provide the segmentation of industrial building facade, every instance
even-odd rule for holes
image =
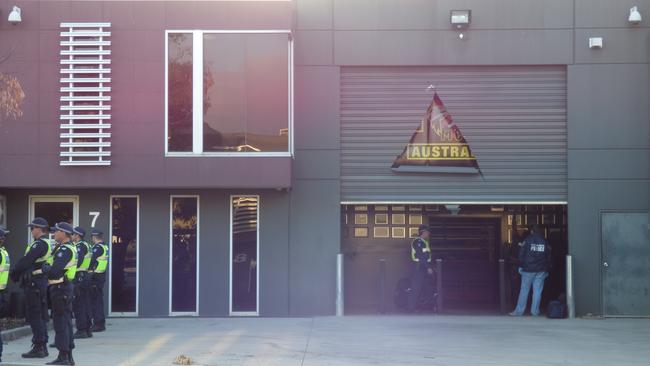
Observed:
[[[577,315],[650,316],[650,243],[648,225],[650,198],[649,23],[627,21],[631,6],[650,18],[650,1],[564,0],[454,1],[342,0],[246,1],[14,1],[23,18],[18,24],[0,21],[0,88],[12,86],[17,108],[0,110],[0,217],[12,233],[7,243],[13,259],[20,256],[29,237],[25,224],[35,216],[103,229],[110,239],[111,259],[106,302],[110,316],[295,316],[335,314],[337,253],[344,253],[345,313],[372,313],[384,308],[396,312],[391,289],[410,274],[409,243],[419,224],[431,226],[433,256],[442,260],[445,312],[497,313],[503,293],[509,305],[517,285],[515,251],[530,224],[542,225],[553,249],[553,269],[547,282],[546,301],[565,292],[565,255],[573,257],[573,284]],[[458,27],[449,20],[453,10],[466,14],[469,22]]]

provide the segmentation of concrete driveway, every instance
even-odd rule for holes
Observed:
[[[78,366],[121,365],[172,365],[175,358],[182,354],[188,356],[198,365],[276,365],[280,366],[355,365],[517,365],[640,365],[647,366],[650,361],[650,320],[626,319],[591,320],[554,320],[526,317],[519,318],[472,316],[350,316],[342,318],[328,317],[306,318],[188,318],[160,319],[109,319],[107,332],[97,334],[91,339],[77,341],[74,356]],[[2,364],[17,365],[42,365],[55,357],[57,351],[52,348],[50,359],[29,361],[20,358],[20,354],[29,348],[29,338],[23,338],[6,344]]]

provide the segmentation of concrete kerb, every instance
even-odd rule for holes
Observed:
[[[19,327],[8,330],[3,330],[1,340],[2,338],[2,342],[6,342],[15,340],[26,336],[31,335],[31,330],[29,326],[21,326],[23,327]]]

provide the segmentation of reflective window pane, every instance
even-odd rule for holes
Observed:
[[[174,33],[168,35],[168,118],[168,151],[173,152],[191,152],[193,141],[193,83],[193,63],[192,34],[188,33]]]
[[[289,95],[288,80],[289,76],[288,41],[287,34],[204,34],[204,53],[203,57],[204,69],[204,117],[203,147],[205,152],[288,152],[288,138],[289,118],[288,107]]]
[[[111,202],[112,206],[111,261],[111,312],[136,312],[137,255],[138,257],[137,248],[138,197],[113,197]]]
[[[258,243],[258,197],[241,196],[243,197],[232,197],[232,220],[231,224],[232,240],[232,249],[231,253],[232,309],[233,312],[257,312],[257,273],[258,253],[257,249]]]
[[[74,211],[74,206],[73,202],[34,202],[34,217],[41,217],[47,220],[51,226],[59,222],[66,222],[73,225]]]
[[[194,197],[172,197],[172,204],[172,290],[172,305],[171,303],[172,312],[196,312],[197,276],[197,240],[198,218],[198,198]]]

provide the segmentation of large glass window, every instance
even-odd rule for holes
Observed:
[[[197,263],[198,241],[198,197],[194,196],[190,197],[175,196],[171,197],[171,224],[172,228],[171,251],[171,313],[197,313]]]
[[[191,152],[193,148],[193,52],[192,44],[193,38],[191,33],[174,33],[168,35],[167,84],[167,124],[168,152]]]
[[[226,32],[196,31],[192,33],[168,33],[168,153],[231,154],[287,154],[291,153],[292,85],[292,51],[290,34],[284,31],[258,32],[250,31]]]
[[[111,287],[111,296],[110,313],[137,313],[137,284],[138,270],[137,266],[138,248],[138,197],[133,196],[111,197]]]
[[[258,314],[258,235],[259,203],[259,198],[255,196],[232,196],[231,201],[231,313]]]

